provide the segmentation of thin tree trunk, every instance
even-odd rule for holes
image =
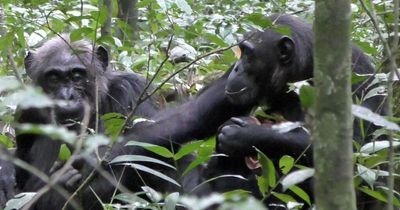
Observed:
[[[118,18],[125,22],[129,28],[122,29],[126,32],[127,30],[130,34],[124,34],[123,30],[120,35],[120,38],[123,39],[128,38],[128,40],[134,40],[137,34],[137,29],[138,29],[137,25],[138,15],[137,7],[136,9],[137,0],[118,0]],[[124,36],[129,35],[129,38]]]
[[[314,75],[316,90],[316,96],[314,130],[312,136],[314,143],[314,163],[316,171],[315,178],[315,196],[317,209],[322,210],[356,210],[353,182],[352,147],[352,126],[351,103],[352,105],[350,80],[351,72],[351,52],[350,35],[351,13],[349,0],[316,0],[315,17],[315,64]]]

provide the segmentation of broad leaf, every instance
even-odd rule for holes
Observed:
[[[378,126],[381,126],[386,128],[387,129],[396,131],[400,131],[400,127],[396,124],[387,120],[383,117],[373,112],[367,108],[357,105],[352,104],[352,111],[353,115],[361,119],[366,120]]]
[[[149,162],[159,164],[173,169],[177,169],[176,168],[169,164],[155,158],[139,155],[120,155],[115,158],[110,162],[111,164],[115,163],[119,163],[136,162]]]
[[[127,163],[123,164],[134,168],[138,170],[143,171],[147,173],[151,174],[169,182],[176,185],[176,186],[180,187],[180,184],[178,183],[173,179],[155,170],[145,166],[137,164],[131,163]]]
[[[383,149],[389,148],[390,144],[390,142],[385,140],[386,141],[378,141],[370,142],[362,146],[360,150],[361,153],[366,153],[368,154],[375,153]],[[400,142],[396,141],[393,141],[393,147],[397,147],[400,146]]]
[[[167,148],[152,144],[142,142],[134,141],[130,141],[124,146],[139,146],[145,149],[161,156],[167,158],[171,158],[174,156],[172,152],[169,150]]]
[[[283,179],[281,183],[284,191],[290,187],[297,184],[302,182],[311,177],[314,175],[315,171],[313,168],[304,168],[306,169],[301,169],[293,172],[289,174]]]

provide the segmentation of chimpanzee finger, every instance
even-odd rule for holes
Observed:
[[[80,155],[76,155],[78,156],[74,156],[73,159],[74,159],[72,163],[72,167],[78,170],[81,170],[84,166],[86,161],[84,156]]]
[[[249,123],[244,120],[240,118],[234,117],[231,118],[232,122],[233,122],[238,125],[242,127],[247,126],[245,125],[249,125],[247,124]]]
[[[66,187],[70,189],[74,189],[79,183],[82,178],[82,175],[79,173],[77,173],[73,175],[65,184]]]
[[[56,161],[53,165],[50,170],[50,174],[52,174],[58,170],[62,168],[62,167],[65,163],[65,161]]]

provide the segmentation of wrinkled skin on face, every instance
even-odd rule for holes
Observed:
[[[83,43],[76,42],[72,47],[60,47],[56,49],[51,48],[48,52],[45,45],[37,52],[29,52],[25,59],[25,66],[28,74],[36,84],[42,88],[45,93],[58,102],[55,109],[56,122],[67,125],[83,119],[85,107],[85,103],[88,103],[89,107],[94,107],[95,95],[95,77],[96,73],[100,76],[105,70],[108,64],[108,55],[106,50],[99,46],[95,51],[96,59],[91,60],[91,51],[93,50]],[[100,71],[95,71],[95,69],[100,69]]]
[[[241,57],[239,61],[237,61],[233,70],[229,76],[226,88],[226,94],[231,102],[239,104],[247,104],[256,102],[264,96],[266,91],[270,93],[278,92],[285,87],[289,71],[285,72],[291,65],[292,59],[294,55],[294,43],[292,39],[286,36],[281,35],[272,31],[266,31],[262,32],[254,32],[249,35],[250,36],[239,44],[241,52]],[[268,39],[264,39],[263,36],[268,36]]]

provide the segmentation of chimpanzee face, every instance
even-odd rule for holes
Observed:
[[[84,116],[85,103],[94,108],[96,88],[95,89],[96,73],[99,77],[104,72],[108,62],[107,51],[103,48],[99,46],[96,50],[95,57],[92,56],[90,45],[83,43],[74,45],[74,43],[68,45],[63,43],[55,48],[53,42],[51,46],[43,46],[33,53],[29,52],[25,59],[25,65],[28,75],[32,78],[33,82],[42,88],[46,94],[59,102],[55,108],[56,119],[58,123],[65,124],[70,124],[76,121],[81,121]],[[46,51],[46,48],[50,48],[51,52]],[[75,45],[77,49],[71,50]]]
[[[294,42],[289,37],[281,35],[268,29],[266,31],[253,33],[251,37],[242,41],[239,45],[241,52],[241,57],[236,63],[229,76],[228,79],[225,92],[231,102],[237,104],[249,104],[257,102],[268,93],[274,92],[283,87],[281,86],[286,84],[285,72],[288,65],[292,60],[294,52]]]

